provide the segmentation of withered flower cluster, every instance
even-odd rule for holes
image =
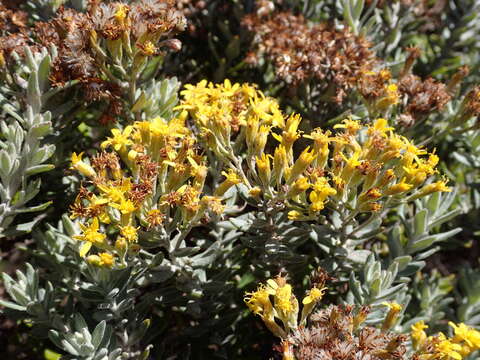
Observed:
[[[314,79],[323,87],[323,91],[328,91],[337,103],[341,103],[363,70],[371,70],[378,61],[371,49],[371,45],[365,38],[354,35],[348,28],[336,29],[333,25],[326,23],[317,24],[309,26],[303,16],[297,16],[288,12],[280,12],[265,16],[259,16],[258,13],[245,16],[242,24],[254,33],[253,47],[247,58],[247,62],[254,64],[258,63],[259,58],[263,57],[270,61],[274,64],[278,77],[295,86],[307,80]]]
[[[471,117],[476,117],[477,121],[480,116],[480,86],[475,86],[473,89],[468,92],[464,100],[463,106],[464,118],[467,119]]]
[[[398,86],[400,91],[407,99],[406,112],[415,119],[428,115],[433,112],[441,110],[451,99],[451,97],[447,90],[446,85],[431,78],[423,80],[418,75],[409,74],[402,78],[399,82]]]
[[[172,37],[185,28],[185,19],[181,13],[176,10],[174,0],[143,0],[130,4],[119,2],[107,2],[91,1],[87,13],[82,13],[75,10],[60,7],[55,18],[47,22],[36,22],[34,32],[34,36],[41,45],[47,47],[52,44],[57,47],[58,53],[50,79],[54,86],[61,86],[71,80],[78,80],[83,86],[87,102],[103,100],[109,104],[106,114],[117,115],[122,112],[122,90],[130,89],[144,66],[149,57],[163,55],[167,49],[178,51],[181,47],[180,41]]]
[[[6,61],[8,61],[10,55],[15,49],[21,56],[24,52],[24,48],[33,44],[28,35],[27,21],[28,21],[27,13],[17,9],[13,4],[9,4],[6,2],[0,2],[0,65],[3,66]]]
[[[26,27],[27,23],[27,14],[23,11],[13,8],[9,7],[2,2],[0,5],[0,34],[12,33],[16,32]]]
[[[297,360],[329,360],[334,359],[355,360],[403,359],[406,352],[406,335],[391,332],[368,326],[359,327],[370,311],[365,307],[356,309],[351,305],[344,306],[332,306],[314,313],[310,318],[311,326],[298,328],[286,341],[290,345]]]
[[[416,59],[420,56],[420,50],[414,46],[406,49],[409,53],[403,68],[397,77],[393,78],[391,72],[387,69],[383,69],[379,71],[363,71],[357,79],[356,88],[359,92],[369,104],[373,104],[373,108],[379,110],[384,109],[391,105],[399,105],[400,114],[400,123],[405,126],[409,126],[418,121],[424,119],[431,114],[442,110],[455,93],[459,84],[468,73],[468,67],[461,67],[447,85],[430,77],[424,79],[412,73],[412,69]]]

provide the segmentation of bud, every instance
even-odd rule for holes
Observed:
[[[101,266],[101,258],[97,255],[89,255],[86,259],[87,262],[92,265],[97,266]]]
[[[295,181],[287,195],[288,198],[292,198],[300,194],[309,189],[311,185],[305,177],[301,176]]]
[[[289,175],[288,182],[288,184],[290,184],[296,180],[308,167],[314,159],[315,159],[316,155],[313,150],[311,152],[309,146],[307,146],[300,155],[298,159],[295,162]]]
[[[262,192],[260,188],[259,187],[255,187],[253,188],[249,191],[249,195],[255,198],[256,198],[260,196]]]
[[[127,242],[125,238],[120,236],[119,236],[115,242],[115,248],[120,251],[125,251],[127,248]]]
[[[395,302],[385,302],[381,304],[384,305],[388,307],[389,311],[382,325],[382,331],[384,331],[388,330],[393,327],[396,323],[398,319],[400,313],[402,309],[402,306]]]
[[[362,306],[359,311],[354,317],[352,322],[353,330],[354,331],[358,329],[359,327],[366,319],[370,310],[368,306]]]
[[[82,158],[83,152],[77,155],[74,151],[71,157],[71,164],[72,164],[71,168],[75,169],[81,173],[82,174],[88,177],[95,177],[96,173],[94,169],[88,164],[82,161]]]

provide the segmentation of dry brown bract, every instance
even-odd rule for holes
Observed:
[[[464,102],[464,112],[466,117],[475,117],[479,118],[480,116],[480,86],[475,86],[466,96]]]
[[[27,24],[27,13],[19,10],[9,8],[0,2],[0,33],[4,34],[9,33],[13,33],[25,28]]]
[[[448,92],[446,85],[431,78],[422,81],[420,77],[412,74],[408,74],[401,79],[398,84],[399,89],[403,96],[407,96],[407,103],[406,110],[413,118],[417,119],[423,116],[426,116],[435,111],[441,110],[451,99],[451,97]]]
[[[173,0],[143,0],[129,5],[122,2],[103,3],[98,0],[91,0],[88,12],[84,14],[73,9],[60,7],[55,17],[47,22],[37,22],[30,37],[20,33],[4,37],[0,50],[8,56],[15,49],[18,53],[24,47],[32,43],[34,37],[37,46],[49,47],[54,44],[59,51],[50,76],[52,86],[61,86],[71,80],[78,80],[83,86],[86,102],[105,101],[108,105],[100,121],[104,123],[114,120],[113,116],[118,115],[122,112],[122,78],[111,80],[118,75],[111,67],[115,61],[124,61],[125,73],[130,73],[130,67],[141,62],[140,57],[162,55],[164,49],[178,51],[181,47],[180,41],[171,37],[184,29],[185,19],[181,13],[177,11]]]
[[[366,326],[357,331],[356,325],[357,317],[365,317],[368,312],[367,308],[354,309],[350,304],[346,306],[331,306],[327,309],[319,311],[311,316],[311,325],[306,328],[300,328],[286,341],[293,346],[295,358],[299,360],[329,360],[333,359],[350,360],[362,360],[403,359],[406,352],[406,336],[397,334],[372,327]]]
[[[247,59],[250,63],[256,64],[261,56],[274,63],[278,76],[289,84],[296,85],[310,79],[318,81],[323,91],[327,90],[333,90],[335,101],[341,103],[348,90],[352,88],[361,72],[372,68],[378,61],[370,49],[371,45],[366,39],[354,35],[348,28],[342,29],[336,29],[331,25],[325,23],[309,26],[303,17],[294,15],[288,12],[280,12],[268,17],[260,17],[254,13],[243,18],[243,25],[255,34],[253,42],[253,48]]]

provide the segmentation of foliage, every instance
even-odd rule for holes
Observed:
[[[1,351],[7,358],[84,359],[351,359],[474,360],[480,347],[479,194],[480,101],[478,27],[478,1],[374,0],[123,0],[55,0],[27,1],[5,0],[0,3],[0,241],[2,264],[0,333],[11,345]]]

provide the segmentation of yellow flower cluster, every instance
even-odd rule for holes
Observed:
[[[247,159],[253,159],[262,155],[272,128],[285,128],[284,117],[276,100],[267,97],[253,86],[248,84],[232,84],[228,79],[222,84],[213,85],[204,80],[195,85],[187,84],[181,94],[184,100],[176,109],[185,111],[190,115],[199,134],[206,147],[211,151],[215,153],[216,157],[243,175],[243,171],[238,163],[238,154],[244,153]],[[246,177],[242,175],[242,182],[248,184]]]
[[[411,335],[413,347],[416,351],[416,358],[420,360],[451,360],[449,359],[461,360],[480,348],[480,331],[468,326],[463,323],[457,324],[449,322],[454,331],[454,336],[450,338],[441,333],[435,336],[427,336],[425,329],[429,327],[422,321],[411,326]]]
[[[139,249],[138,241],[141,233],[152,229],[161,230],[168,235],[185,229],[189,229],[209,217],[223,213],[222,195],[232,186],[239,182],[233,172],[225,173],[227,179],[219,185],[214,195],[204,195],[204,184],[208,171],[204,157],[197,152],[195,139],[184,123],[185,119],[180,117],[167,122],[160,118],[138,122],[121,130],[113,129],[110,137],[101,144],[104,151],[86,161],[82,160],[82,154],[72,154],[72,167],[88,178],[88,187],[82,187],[71,209],[71,217],[80,219],[81,234],[74,237],[81,242],[80,255],[84,258],[93,246],[102,253],[90,256],[86,259],[91,263],[99,266],[110,267],[115,264],[115,258],[119,258],[121,264],[125,263],[126,255]]]
[[[269,330],[275,335],[281,338],[285,339],[290,331],[298,328],[298,323],[299,303],[292,291],[292,286],[288,283],[284,277],[279,276],[274,279],[267,280],[266,284],[260,284],[256,291],[246,293],[245,302],[249,309],[255,314],[260,316]],[[326,288],[322,286],[318,287],[314,286],[307,294],[302,301],[303,307],[301,316],[300,325],[304,325],[308,316],[323,296]],[[283,328],[274,320],[277,319],[282,323]]]
[[[300,129],[301,119],[299,115],[284,116],[280,111],[277,103],[249,85],[231,84],[227,79],[224,84],[216,85],[203,81],[195,86],[188,84],[182,94],[184,98],[178,109],[188,111],[208,148],[238,173],[253,198],[280,203],[291,209],[288,216],[293,220],[308,220],[316,218],[329,201],[332,209],[347,208],[356,213],[378,211],[391,199],[410,200],[439,191],[450,191],[444,180],[426,184],[427,179],[436,173],[437,156],[413,144],[406,138],[396,134],[385,119],[379,118],[371,125],[364,126],[357,121],[348,119],[334,127],[336,134],[318,128],[305,135]],[[310,142],[297,154],[298,147],[295,143],[302,138]],[[392,100],[396,93],[395,85],[389,84],[387,91]]]

